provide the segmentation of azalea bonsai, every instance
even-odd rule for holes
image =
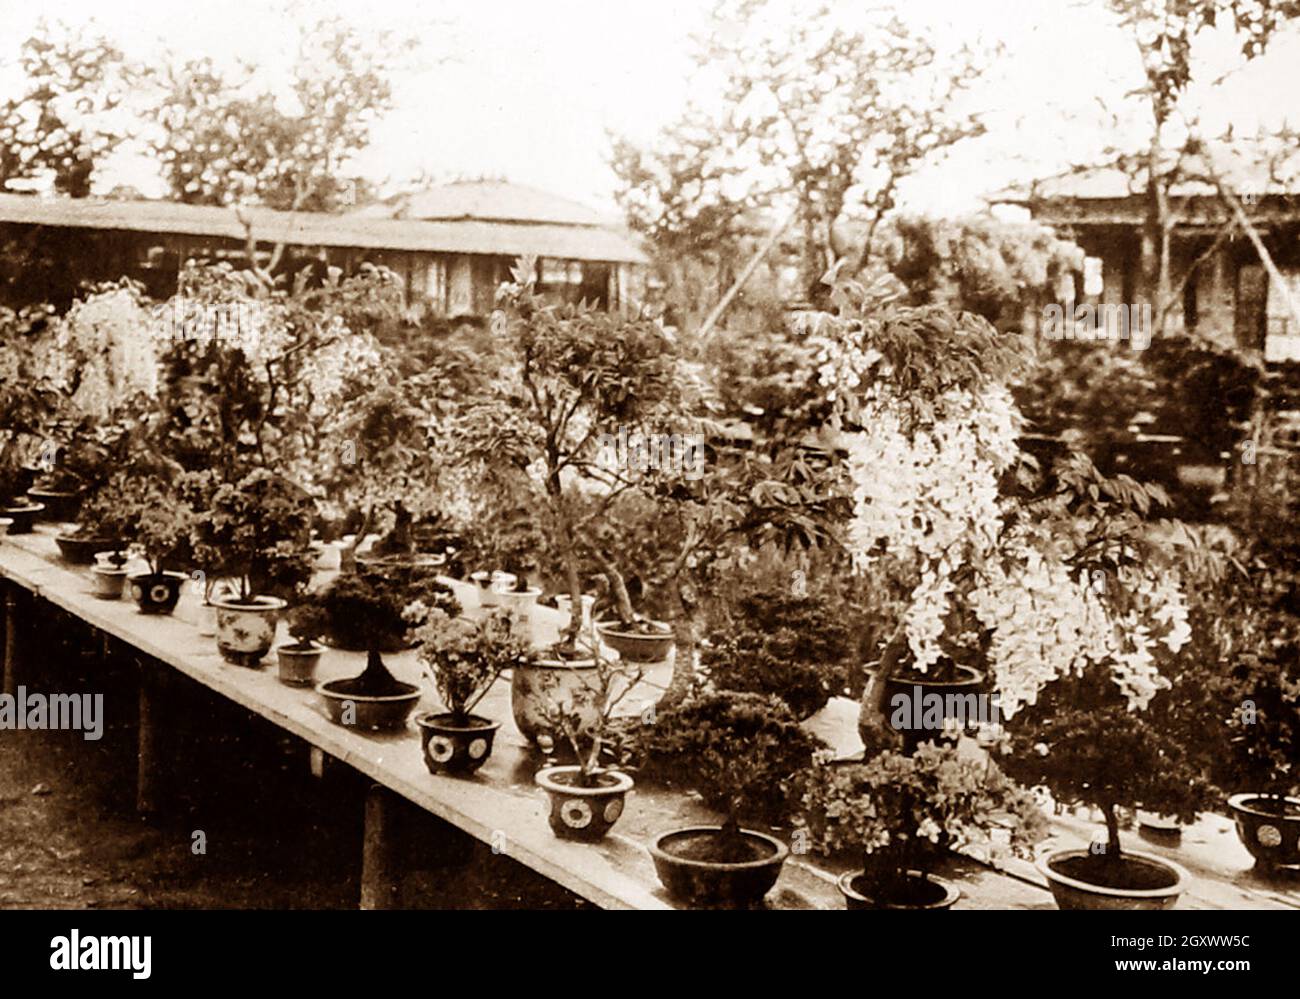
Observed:
[[[422,625],[412,631],[425,679],[435,689],[446,711],[419,715],[415,720],[421,731],[426,764],[432,773],[470,774],[479,768],[491,753],[493,738],[500,723],[472,714],[504,670],[527,664],[533,658],[532,650],[515,637],[510,612],[494,611],[477,620],[453,616],[438,608],[431,609]]]
[[[190,532],[196,515],[179,497],[166,481],[157,473],[135,471],[119,479],[116,494],[124,524],[129,526],[133,547],[142,554],[148,565],[148,572],[127,577],[132,595],[144,613],[171,613],[179,599],[181,587],[187,578],[182,572],[167,569],[168,565],[183,564],[186,560]]]
[[[813,852],[830,857],[853,857],[863,864],[861,872],[850,871],[838,880],[849,908],[948,908],[958,899],[957,888],[930,872],[948,850],[969,851],[986,860],[1002,850],[1029,857],[1032,845],[1046,832],[1046,823],[1032,794],[1010,781],[989,761],[961,756],[955,747],[923,744],[910,756],[886,750],[864,763],[819,765],[799,778],[800,810],[796,833]]]

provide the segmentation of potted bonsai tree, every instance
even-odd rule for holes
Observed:
[[[324,648],[319,642],[328,627],[328,618],[323,608],[309,597],[292,607],[287,616],[287,627],[293,641],[279,646],[276,651],[279,665],[279,678],[282,683],[293,686],[312,686],[315,681],[315,674]]]
[[[144,614],[170,614],[175,608],[187,577],[185,573],[165,568],[184,557],[195,514],[159,479],[151,475],[133,475],[125,478],[118,496],[123,515],[133,527],[133,542],[147,563],[147,572],[128,575],[127,582],[132,596]]]
[[[53,308],[48,306],[36,306],[16,311],[0,306],[0,515],[11,521],[8,530],[10,534],[30,533],[34,519],[45,507],[26,496],[34,484],[40,469],[25,463],[45,438],[45,429],[60,412],[63,398],[49,369],[48,356],[52,347],[48,336]]]
[[[420,730],[425,763],[431,773],[466,776],[478,770],[491,754],[494,737],[500,723],[472,713],[504,670],[524,664],[532,657],[532,650],[513,635],[513,623],[508,612],[494,611],[475,621],[434,609],[413,633],[426,679],[433,685],[446,711],[422,713],[414,719]]]
[[[686,786],[699,792],[706,804],[724,811],[725,819],[720,825],[689,826],[657,835],[649,848],[660,880],[675,898],[695,904],[751,905],[759,902],[775,883],[789,851],[785,843],[768,834],[741,825],[742,817],[778,822],[789,813],[789,782],[826,748],[817,738],[803,730],[784,703],[774,696],[723,691],[700,693],[657,713],[653,723],[639,728],[635,748],[642,778]]]
[[[641,670],[631,673],[612,664],[596,651],[597,672],[595,678],[576,690],[569,690],[547,702],[545,708],[549,729],[565,741],[577,761],[574,765],[554,765],[543,768],[534,778],[550,799],[549,824],[557,837],[591,842],[602,838],[622,814],[626,795],[634,785],[633,779],[617,769],[603,766],[602,754],[611,741],[611,719],[616,708],[641,681]]]
[[[1012,783],[987,761],[960,756],[955,747],[925,743],[910,756],[886,750],[864,763],[819,765],[800,779],[802,811],[797,821],[814,853],[832,857],[856,855],[864,865],[861,871],[848,871],[837,882],[849,909],[948,909],[960,898],[958,886],[931,873],[936,862],[950,849],[972,849],[987,854],[1006,848],[1019,855],[1030,855],[1032,846],[1047,826],[1032,794]],[[995,841],[994,830],[1005,833],[1006,843]]]
[[[364,650],[367,654],[365,670],[356,677],[322,682],[315,687],[335,723],[370,729],[401,729],[420,698],[419,686],[395,679],[384,663],[380,653],[409,647],[408,631],[420,627],[434,610],[453,616],[460,614],[460,605],[447,587],[438,581],[432,569],[414,569],[395,577],[375,569],[338,575],[318,597],[328,621],[326,636],[337,647]]]
[[[824,595],[793,596],[788,590],[769,589],[746,593],[738,602],[731,624],[714,630],[701,652],[701,664],[710,682],[718,689],[774,694],[782,699],[800,720],[805,719],[824,707],[831,696],[845,691],[853,645],[847,626]]]
[[[220,553],[222,575],[234,581],[236,593],[225,599],[215,599],[217,643],[223,657],[230,663],[250,667],[257,666],[273,644],[278,617],[286,602],[284,598],[267,592],[277,586],[295,588],[309,581],[313,562],[308,550],[315,507],[308,495],[283,477],[265,469],[254,469],[235,482],[223,483],[213,492],[210,509],[194,524],[194,547]]]

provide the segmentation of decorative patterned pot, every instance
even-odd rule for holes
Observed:
[[[1253,793],[1243,793],[1231,796],[1228,801],[1241,842],[1262,867],[1300,870],[1300,798],[1288,797],[1283,800],[1288,811],[1282,814],[1265,806],[1277,800]]]
[[[129,592],[143,614],[171,614],[179,600],[181,589],[187,577],[180,573],[168,571],[156,574],[152,573],[137,573],[128,576]]]
[[[847,910],[948,910],[960,897],[960,891],[956,885],[944,879],[932,876],[924,876],[918,871],[909,871],[907,877],[916,889],[917,899],[924,899],[927,894],[933,896],[933,900],[907,903],[878,899],[866,894],[865,875],[860,872],[847,872],[837,880],[837,885],[845,900]]]
[[[556,740],[546,720],[546,709],[549,702],[566,700],[575,692],[587,687],[595,687],[598,681],[598,669],[593,658],[573,661],[545,660],[513,668],[511,691],[513,717],[521,734],[544,750],[551,748]],[[581,706],[582,730],[599,722],[598,705],[584,702]]]
[[[426,766],[431,773],[467,776],[478,770],[491,755],[494,737],[501,724],[478,716],[469,715],[467,725],[457,725],[455,717],[449,713],[422,713],[414,719],[420,731],[423,755]]]
[[[536,783],[547,792],[550,804],[549,823],[556,837],[590,842],[603,838],[623,812],[626,794],[635,786],[632,778],[619,771],[599,771],[594,775],[597,786],[583,787],[579,782],[581,770],[576,766],[559,766],[542,769],[535,776]]]
[[[678,829],[659,835],[649,847],[659,879],[676,900],[697,905],[742,907],[757,905],[776,883],[789,850],[783,842],[767,834],[745,829],[740,830],[740,838],[752,859],[736,860],[709,859],[720,840],[721,826],[698,826]]]
[[[619,653],[622,660],[629,663],[638,664],[658,663],[667,659],[673,647],[674,639],[670,628],[661,634],[646,634],[634,631],[622,630],[621,623],[616,621],[600,621],[595,625],[602,641]]]
[[[124,587],[128,574],[128,569],[103,565],[95,565],[90,569],[93,586],[93,593],[97,598],[118,600],[122,598]]]
[[[530,643],[533,639],[533,611],[542,592],[541,588],[533,588],[522,591],[512,590],[495,593],[497,606],[516,615],[514,634],[519,640]]]
[[[1188,887],[1190,877],[1182,867],[1155,855],[1131,850],[1122,852],[1120,863],[1127,879],[1133,884],[1142,887],[1111,887],[1084,880],[1076,867],[1096,858],[1088,848],[1048,852],[1037,860],[1036,867],[1047,881],[1060,910],[1157,910],[1173,908],[1182,892]]]
[[[224,659],[232,664],[250,667],[257,667],[273,644],[280,612],[287,604],[282,598],[261,596],[247,602],[214,599],[210,602],[216,611],[217,639],[218,647]]]
[[[15,501],[9,505],[0,508],[0,515],[11,521],[7,533],[11,535],[27,534],[32,532],[33,526],[37,517],[44,509],[43,505],[39,503],[23,501]]]
[[[281,645],[276,649],[279,668],[278,680],[286,685],[308,687],[313,686],[315,682],[315,674],[324,649],[314,645],[308,648],[303,648],[296,645]]]

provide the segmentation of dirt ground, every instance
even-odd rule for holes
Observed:
[[[182,678],[174,680],[174,710],[201,721],[174,720],[166,753],[178,778],[169,785],[161,814],[145,821],[135,813],[135,685],[132,659],[120,647],[102,664],[92,638],[77,621],[44,607],[24,684],[34,692],[104,692],[106,724],[102,740],[86,741],[79,732],[0,731],[0,908],[355,908],[358,901],[363,783],[343,767],[318,779],[310,775],[306,747],[258,718]],[[401,906],[415,908],[583,908],[585,901],[421,812],[411,823]],[[419,858],[418,844],[443,843],[442,859]]]

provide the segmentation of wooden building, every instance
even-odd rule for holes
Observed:
[[[584,206],[529,188],[497,182],[452,184],[342,214],[283,212],[258,207],[234,208],[151,201],[52,198],[0,193],[0,300],[12,305],[38,301],[67,302],[82,282],[130,276],[143,282],[153,297],[166,298],[174,292],[178,270],[186,259],[245,260],[246,220],[252,227],[260,259],[267,260],[278,243],[286,244],[282,268],[295,269],[313,260],[338,266],[348,273],[364,262],[386,265],[402,277],[410,302],[423,301],[434,316],[485,316],[491,309],[496,288],[520,255],[538,257],[539,287],[545,293],[564,300],[586,299],[614,310],[641,300],[648,260],[628,234]]]

